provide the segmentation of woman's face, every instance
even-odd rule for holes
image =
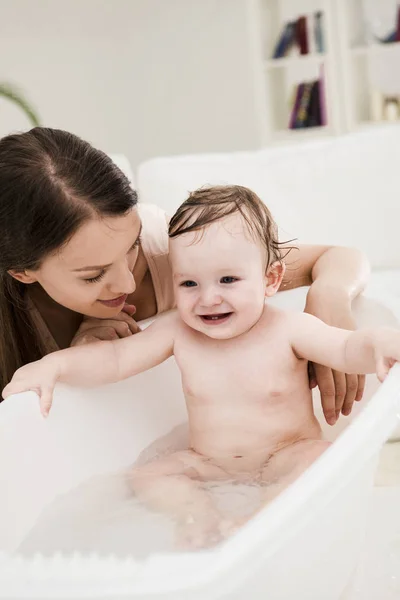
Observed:
[[[93,219],[85,223],[73,236],[70,241],[57,252],[44,260],[38,270],[25,270],[26,283],[38,282],[52,299],[61,305],[82,314],[99,318],[111,318],[120,312],[128,295],[134,292],[136,287],[132,272],[138,256],[141,224],[137,209],[135,208],[124,216]]]

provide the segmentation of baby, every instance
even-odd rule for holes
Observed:
[[[313,463],[329,445],[322,437],[320,427],[314,414],[306,364],[312,361],[345,373],[368,373],[376,371],[381,381],[400,356],[400,332],[388,329],[372,329],[353,332],[330,327],[309,314],[285,311],[268,305],[268,299],[277,292],[285,272],[276,227],[269,211],[255,193],[241,186],[220,186],[197,190],[178,208],[169,225],[170,246],[177,310],[161,315],[145,330],[131,337],[56,352],[19,369],[3,392],[3,397],[30,389],[39,393],[42,412],[47,415],[51,405],[53,390],[57,380],[79,386],[94,386],[118,381],[154,367],[174,355],[181,373],[189,420],[190,448],[132,469],[131,484],[138,498],[154,509],[172,516],[178,523],[180,535],[190,547],[208,545],[221,537],[236,524],[226,520],[202,484],[211,481],[259,482],[265,503],[275,497]]]

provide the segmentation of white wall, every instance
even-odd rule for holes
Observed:
[[[245,0],[11,0],[0,0],[0,80],[18,83],[37,108],[45,125],[72,130],[108,152],[124,152],[134,167],[141,161],[152,156],[178,153],[243,149],[256,147],[258,140],[256,117],[253,105],[252,75],[246,34]],[[19,110],[0,99],[0,135],[28,127],[27,120]]]

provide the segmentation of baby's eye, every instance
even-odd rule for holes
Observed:
[[[195,287],[197,285],[196,282],[195,282],[191,280],[188,280],[181,283],[180,286],[185,287]]]
[[[220,279],[220,283],[226,284],[230,284],[235,282],[238,281],[238,278],[231,276],[225,276]]]

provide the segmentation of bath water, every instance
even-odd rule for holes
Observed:
[[[44,508],[38,520],[17,549],[23,555],[31,555],[38,552],[49,556],[55,552],[71,553],[75,552],[88,553],[95,552],[101,555],[132,556],[141,559],[155,552],[171,552],[177,549],[175,543],[175,523],[171,518],[148,509],[135,498],[128,484],[127,469],[121,472],[101,475],[91,478],[68,492],[55,498],[51,504]],[[245,517],[249,515],[261,505],[261,487],[257,484],[247,484],[228,482],[208,482],[202,485],[212,496],[221,513],[227,517]],[[143,450],[134,465],[142,465],[153,459],[158,458],[188,447],[188,428],[186,423],[178,426]]]
[[[101,555],[114,554],[121,557],[130,555],[140,560],[155,552],[170,552],[177,550],[174,539],[175,523],[171,518],[148,509],[136,499],[128,487],[126,473],[121,473],[94,477],[66,493],[55,498],[53,502],[43,510],[37,522],[22,542],[18,550],[22,555],[29,556],[39,552],[47,556],[59,551],[68,554],[75,552],[88,553],[96,552]],[[204,485],[205,490],[212,495],[219,510],[226,517],[244,517],[260,506],[260,485],[251,485],[228,482],[211,482]]]

